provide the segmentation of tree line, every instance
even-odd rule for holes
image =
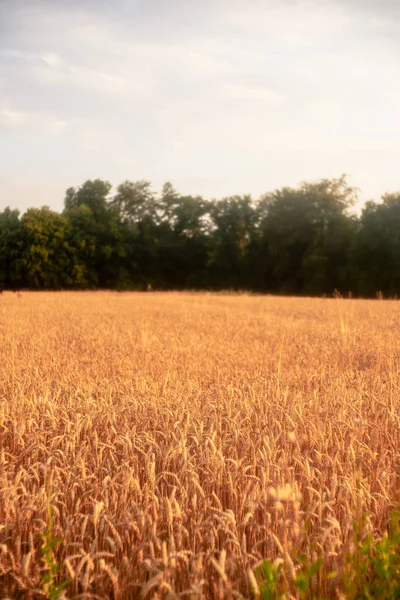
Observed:
[[[266,194],[255,202],[248,194],[209,201],[199,196],[181,195],[167,182],[160,193],[155,193],[148,181],[124,181],[113,194],[111,183],[99,179],[87,181],[77,188],[66,190],[63,212],[59,213],[47,207],[28,209],[22,216],[19,211],[7,208],[0,213],[0,289],[102,289],[135,290],[229,289],[281,294],[320,295],[337,292],[359,296],[394,296],[400,292],[400,192],[383,196],[381,202],[368,201],[359,216],[353,211],[358,191],[347,183],[346,176],[336,179],[305,182],[296,188],[285,187]]]

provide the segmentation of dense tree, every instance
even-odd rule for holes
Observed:
[[[20,220],[20,215],[18,210],[11,210],[8,206],[4,211],[0,213],[0,288],[14,289],[22,284],[22,274],[21,270],[22,266],[23,238],[23,227]]]
[[[249,268],[249,251],[256,235],[257,214],[250,196],[234,196],[213,203],[210,211],[212,227],[211,238],[210,269],[211,280],[215,286],[240,288],[247,287],[248,283],[247,273]]]
[[[389,295],[395,295],[400,293],[400,193],[383,195],[381,205],[371,201],[366,204],[362,212],[357,240],[355,261],[357,268],[357,281],[359,294],[372,295],[380,290]]]
[[[158,243],[157,234],[160,217],[157,198],[151,187],[151,183],[144,180],[138,181],[126,181],[118,186],[117,192],[112,201],[112,206],[118,210],[127,235],[126,242],[128,264],[134,275],[132,279],[133,286],[145,289],[149,286],[156,285],[158,277],[157,261]]]
[[[35,208],[30,209],[22,216],[23,242],[21,249],[21,269],[23,269],[24,277],[27,286],[36,289],[44,288],[49,289],[56,289],[73,283],[71,276],[72,254],[68,241],[68,222],[65,217],[45,206],[39,209]]]
[[[119,285],[121,276],[125,279],[123,265],[123,261],[126,255],[123,232],[121,227],[119,210],[108,199],[112,187],[110,183],[100,180],[88,180],[78,189],[71,188],[67,190],[64,204],[65,208],[63,214],[70,225],[68,233],[68,241],[74,251],[73,283],[75,287],[114,287]]]
[[[136,223],[140,230],[147,221],[155,222],[158,220],[157,207],[158,204],[156,196],[151,187],[151,183],[143,180],[133,182],[131,181],[126,181],[119,185],[117,189],[117,193],[113,199],[112,204],[117,207],[123,220],[130,223]]]
[[[161,217],[161,222],[158,233],[158,264],[165,287],[174,287],[180,289],[187,287],[205,287],[207,278],[207,263],[208,257],[207,246],[206,223],[205,219],[210,207],[201,197],[185,196],[179,195],[170,183],[164,185],[162,194],[158,204]]]
[[[83,185],[78,188],[69,188],[66,192],[64,203],[65,210],[69,210],[83,205],[89,208],[96,219],[101,219],[107,212],[109,208],[108,199],[112,186],[109,182],[98,179],[96,180],[87,180]]]
[[[260,246],[266,257],[263,270],[264,285],[274,291],[290,293],[302,293],[321,294],[336,289],[348,288],[350,284],[350,256],[355,225],[355,218],[350,214],[356,198],[356,190],[348,186],[345,177],[334,180],[322,180],[316,183],[303,183],[298,189],[284,188],[264,196],[258,206],[261,224],[261,237]]]
[[[168,181],[158,195],[147,180],[123,181],[113,194],[111,183],[99,179],[87,181],[77,188],[69,188],[66,192],[63,211],[60,215],[47,207],[29,209],[21,218],[18,211],[7,208],[0,213],[0,288],[66,289],[103,288],[130,289],[224,289],[246,289],[264,292],[317,295],[332,294],[334,290],[372,296],[379,292],[393,296],[400,293],[400,193],[386,194],[380,203],[368,202],[358,218],[352,210],[358,193],[343,178],[306,182],[295,188],[283,188],[264,195],[257,203],[248,196],[234,196],[208,202],[199,196],[182,195]]]

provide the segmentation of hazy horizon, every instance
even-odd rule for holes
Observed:
[[[21,210],[45,204],[61,210],[65,189],[91,178],[104,178],[116,185],[125,179],[149,179],[157,190],[169,179],[181,193],[201,194],[208,198],[248,193],[255,197],[283,185],[295,186],[301,181],[350,174],[349,182],[361,189],[361,203],[400,188],[397,178],[400,150],[397,143],[400,132],[400,69],[397,27],[400,20],[400,5],[388,0],[373,3],[359,0],[294,1],[206,0],[201,3],[179,0],[115,1],[111,7],[106,1],[0,0],[0,145],[2,156],[0,171],[0,210],[8,205]]]

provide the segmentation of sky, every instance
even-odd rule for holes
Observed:
[[[249,193],[255,198],[278,187],[348,173],[350,184],[360,188],[360,203],[400,189],[399,167],[400,163],[400,2],[394,0],[150,0],[0,0],[0,210],[8,206],[22,210],[44,204],[61,211],[65,189],[95,177],[105,179],[116,185],[125,180],[149,179],[157,191],[168,180],[183,194],[198,194],[210,198]]]

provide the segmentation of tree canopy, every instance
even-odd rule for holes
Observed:
[[[349,185],[346,176],[336,179],[305,182],[295,188],[286,187],[269,192],[256,201],[248,195],[227,197],[220,200],[208,200],[196,195],[181,195],[169,181],[158,194],[147,180],[125,181],[113,191],[111,183],[99,179],[86,181],[80,186],[66,190],[63,212],[59,214],[47,207],[29,209],[23,215],[9,207],[0,212],[0,288],[5,289],[94,289],[98,288],[127,289],[230,289],[285,294],[314,295],[332,294],[334,290],[355,295],[374,296],[379,292],[393,297],[400,292],[400,193],[385,194],[380,202],[368,201],[358,217],[354,211],[358,191]]]

